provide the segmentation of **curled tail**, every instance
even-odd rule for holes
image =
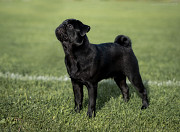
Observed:
[[[131,47],[131,42],[130,38],[124,35],[118,35],[115,39],[114,43],[117,43],[125,47]]]

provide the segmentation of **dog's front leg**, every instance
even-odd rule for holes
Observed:
[[[89,99],[88,110],[87,115],[90,117],[92,117],[94,113],[94,118],[95,116],[96,105],[97,91],[97,84],[93,84],[89,83],[88,85],[87,83],[88,93]]]
[[[81,108],[82,109],[83,95],[83,85],[82,84],[75,81],[76,80],[71,79],[72,84],[73,88],[74,96],[75,106],[75,110],[76,112],[80,112]]]

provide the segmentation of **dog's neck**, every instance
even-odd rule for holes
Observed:
[[[84,56],[88,56],[91,52],[91,50],[88,38],[86,37],[88,36],[84,36],[84,38],[83,43],[79,46],[72,46],[75,45],[75,44],[67,42],[62,43],[63,45],[64,50],[65,54],[65,58],[66,66],[68,70],[68,72],[71,78],[76,78],[77,80],[77,75],[81,73],[78,72],[80,67],[78,67],[78,63],[80,63],[77,61],[81,60],[81,57]]]
[[[87,53],[90,47],[89,41],[87,36],[85,35],[83,39],[83,40],[82,44],[78,46],[74,45],[72,48],[73,52],[75,51],[76,52],[86,52]]]

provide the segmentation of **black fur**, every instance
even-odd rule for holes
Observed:
[[[62,44],[65,54],[65,62],[67,69],[67,71],[71,79],[72,84],[74,93],[75,105],[75,109],[78,113],[82,109],[83,93],[83,85],[85,85],[88,90],[89,102],[87,115],[90,117],[94,114],[95,117],[95,107],[96,103],[97,91],[98,82],[103,79],[109,78],[113,78],[121,90],[125,101],[129,101],[129,89],[126,83],[126,77],[128,77],[129,81],[136,87],[142,99],[142,109],[148,108],[148,102],[147,93],[142,81],[139,71],[138,62],[135,56],[131,47],[131,40],[127,36],[121,35],[117,36],[114,43],[106,43],[95,45],[97,44],[90,44],[88,38],[86,34],[90,30],[90,26],[84,24],[78,20],[72,19],[67,19],[59,26],[56,28],[55,33],[57,38]]]

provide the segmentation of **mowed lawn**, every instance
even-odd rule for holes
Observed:
[[[0,0],[0,131],[4,132],[9,131],[23,131],[27,132],[38,131],[113,131],[165,131],[169,132],[174,131],[180,131],[180,48],[180,3],[175,1],[151,1],[147,2],[141,1],[136,2],[117,0],[52,0]],[[127,104],[122,100],[122,95],[119,89],[111,79],[110,80],[99,83],[97,103],[97,117],[89,119],[86,115],[88,104],[87,90],[84,86],[84,95],[83,110],[79,113],[74,113],[74,101],[73,92],[70,80],[64,81],[63,79],[59,81],[55,80],[40,80],[36,79],[32,80],[29,79],[23,80],[19,77],[38,76],[51,78],[56,77],[63,77],[67,75],[66,68],[64,64],[64,55],[62,47],[56,38],[54,31],[57,26],[67,18],[75,18],[80,20],[91,27],[91,31],[87,34],[91,43],[113,42],[117,35],[122,34],[129,36],[132,41],[132,47],[138,59],[141,73],[145,86],[148,90],[150,102],[149,108],[145,110],[140,110],[141,106],[141,100],[133,86],[129,83],[131,98]]]

